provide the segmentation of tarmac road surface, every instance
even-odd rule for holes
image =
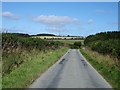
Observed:
[[[90,65],[82,55],[78,49],[69,49],[67,53],[59,60],[45,72],[36,80],[33,83],[29,88],[112,88],[106,80],[105,82],[105,79]]]

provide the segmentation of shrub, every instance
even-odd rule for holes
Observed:
[[[25,37],[23,33],[22,35],[17,34],[7,33],[3,33],[2,36],[2,48],[3,54],[2,52],[3,62],[3,74],[8,73],[10,73],[13,69],[15,67],[19,67],[24,61],[23,57],[25,57],[28,55],[25,55],[26,53],[25,54],[22,52],[26,51],[30,53],[31,51],[32,53],[32,50],[40,51],[44,51],[44,52],[50,49],[54,50],[62,47],[64,44],[58,41],[51,41],[43,40],[39,38],[37,38]],[[21,56],[22,55],[24,56]]]
[[[114,31],[112,32],[104,32],[93,35],[88,36],[85,40],[84,43],[87,47],[88,46],[93,50],[103,54],[107,54],[112,55],[118,58],[119,61],[120,59],[120,46],[119,48],[120,44],[120,31]]]
[[[81,42],[74,42],[74,44],[71,44],[70,47],[72,49],[79,49],[81,46]]]

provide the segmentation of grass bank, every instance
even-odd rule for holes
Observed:
[[[25,52],[25,54],[23,55],[27,55],[22,57],[24,58],[22,59],[28,59],[23,62],[25,63],[19,64],[21,65],[17,68],[13,70],[12,71],[11,73],[4,75],[3,79],[2,80],[2,87],[5,88],[25,88],[29,86],[35,79],[41,75],[41,73],[42,73],[46,70],[58,60],[61,56],[65,54],[65,52],[69,49],[65,47],[62,47],[64,48],[53,50],[49,50],[45,52],[33,50],[32,52]]]
[[[99,73],[110,83],[112,87],[117,89],[118,90],[120,89],[120,77],[119,79],[120,73],[120,69],[117,62],[116,62],[115,58],[113,58],[107,55],[102,55],[96,52],[91,50],[92,49],[86,48],[85,47],[80,49],[81,52],[85,57],[92,65],[95,69],[96,68]]]

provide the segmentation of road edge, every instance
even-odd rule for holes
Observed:
[[[83,57],[81,58],[85,58],[84,59],[88,65],[90,65],[91,68],[99,75],[102,80],[104,80],[107,85],[111,88],[113,87],[105,80],[105,78],[95,69],[89,62],[82,54],[78,48],[78,50],[79,54]]]

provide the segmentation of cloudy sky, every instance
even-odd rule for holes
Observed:
[[[32,34],[45,33],[51,33],[59,35],[75,35],[86,36],[100,32],[107,31],[113,31],[118,30],[118,3],[116,2],[36,2],[32,3],[28,2],[3,2],[2,5],[2,13],[0,14],[2,17],[2,27],[4,31],[12,32],[16,32]]]

